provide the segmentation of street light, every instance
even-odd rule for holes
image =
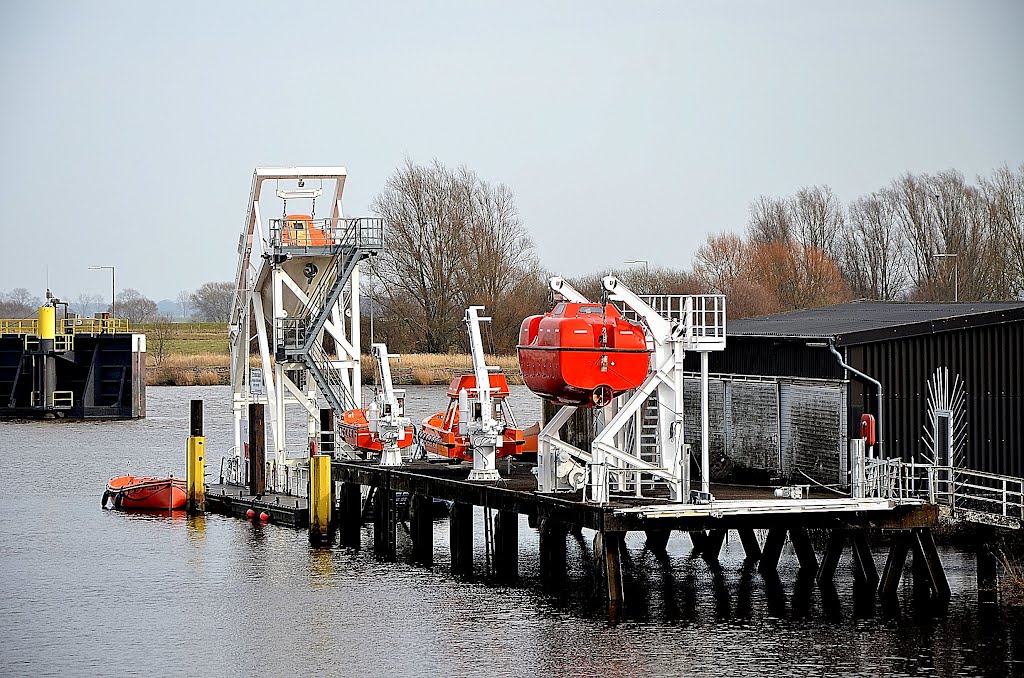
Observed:
[[[649,264],[648,260],[633,259],[623,261],[626,264],[643,264],[644,268],[645,274],[646,275],[649,268]]]
[[[111,272],[111,287],[112,291],[111,318],[115,317],[115,301],[116,297],[115,290],[115,271],[114,266],[91,266],[88,270],[102,270],[109,269]]]
[[[957,253],[936,253],[932,256],[936,258],[954,258],[954,302],[958,302],[958,266]]]

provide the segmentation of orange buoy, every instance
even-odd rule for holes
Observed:
[[[254,509],[250,508],[246,510],[246,517],[250,519],[254,517],[255,513]]]
[[[264,512],[261,512],[259,518],[260,516],[260,520],[266,522],[267,520],[268,522],[270,517],[268,513]]]

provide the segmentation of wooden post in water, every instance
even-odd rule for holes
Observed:
[[[603,559],[609,604],[612,609],[622,604],[624,598],[621,561],[621,549],[625,548],[624,533],[618,532],[606,532],[598,533],[601,537],[602,554],[596,554]]]
[[[362,507],[361,486],[355,483],[343,482],[341,485],[339,507],[340,540],[342,544],[356,549],[360,548],[360,532],[362,524]]]
[[[249,445],[250,449],[249,468],[249,494],[253,496],[262,496],[265,492],[265,436],[264,405],[259,403],[249,403]]]
[[[515,582],[518,578],[519,553],[518,530],[519,517],[517,513],[499,510],[494,518],[495,564],[495,573],[498,580],[503,583],[510,584]]]
[[[187,442],[186,487],[186,512],[191,515],[203,513],[205,509],[205,438],[203,434],[203,401],[199,399],[191,400],[190,415],[190,435]]]
[[[433,566],[433,502],[431,497],[420,494],[412,494],[410,498],[410,530],[412,542],[412,561],[428,568]]]
[[[374,499],[374,549],[377,556],[392,562],[396,556],[397,547],[396,540],[397,518],[396,491],[390,488],[390,474],[385,472],[381,485],[376,488]]]
[[[309,532],[309,541],[314,544],[329,543],[331,539],[332,515],[332,498],[331,457],[325,454],[321,454],[310,457],[310,481],[308,497]]]
[[[452,570],[455,575],[470,577],[473,571],[473,505],[454,501],[450,510],[450,545]]]

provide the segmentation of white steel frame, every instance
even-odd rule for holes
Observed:
[[[623,303],[646,327],[649,347],[653,348],[653,369],[643,384],[622,403],[608,409],[610,418],[597,434],[588,453],[560,439],[558,432],[578,408],[571,406],[562,407],[540,432],[538,442],[538,492],[580,489],[571,477],[586,478],[585,499],[596,504],[608,504],[612,485],[622,486],[627,475],[635,476],[639,493],[639,474],[648,474],[666,483],[672,502],[685,502],[690,496],[689,456],[684,442],[684,379],[683,360],[687,349],[701,353],[701,410],[702,444],[700,493],[709,498],[708,353],[725,349],[725,297],[720,295],[640,298],[613,276],[603,278],[603,285],[611,301]],[[646,400],[655,394],[658,404],[658,465],[641,459],[638,445],[626,450],[622,430],[629,420],[638,421]],[[551,289],[570,302],[589,303],[586,298],[560,278],[552,278],[549,282]],[[582,477],[573,466],[580,462],[587,465],[587,473]]]
[[[278,325],[284,318],[285,295],[289,295],[304,305],[310,302],[303,289],[308,283],[295,281],[273,258],[269,245],[270,233],[261,213],[260,200],[264,182],[322,180],[335,182],[330,208],[332,220],[344,219],[342,199],[347,173],[344,167],[259,167],[254,171],[244,227],[240,239],[235,293],[229,328],[234,439],[234,468],[239,469],[234,482],[244,482],[243,443],[247,442],[248,434],[242,427],[250,403],[263,403],[269,421],[267,490],[281,492],[304,491],[303,483],[288,483],[289,470],[307,464],[307,453],[289,461],[287,437],[289,406],[298,405],[305,416],[309,439],[316,439],[319,432],[319,409],[316,382],[304,364],[290,359],[274,361],[280,356],[283,337]],[[346,286],[348,290],[329,311],[330,317],[323,329],[335,339],[338,360],[328,360],[324,367],[338,372],[355,408],[361,405],[361,388],[359,314],[359,274],[357,266]],[[253,327],[256,333],[262,370],[262,385],[254,389],[250,381],[249,359]],[[306,390],[302,390],[285,372],[294,370],[304,371]],[[270,298],[273,318],[265,318],[264,301]]]

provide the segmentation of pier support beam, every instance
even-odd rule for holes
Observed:
[[[566,561],[568,526],[564,523],[548,518],[542,518],[539,523],[539,559],[540,573],[544,585],[550,590],[559,582],[563,581],[566,571]]]
[[[495,574],[498,581],[505,584],[512,584],[518,579],[519,551],[519,517],[517,513],[499,510],[494,519]]]
[[[900,529],[895,535],[880,579],[879,590],[880,595],[885,598],[894,598],[897,593],[899,584],[911,545],[911,536],[910,531]]]
[[[877,587],[879,580],[877,571],[864,530],[849,530],[835,529],[830,532],[829,539],[818,570],[817,579],[821,585],[832,582],[844,548],[847,542],[851,545],[851,552],[854,568],[855,579],[859,584],[868,586],[872,588]]]
[[[433,566],[433,503],[431,497],[419,494],[413,494],[410,498],[410,530],[412,542],[412,561],[428,568]]]
[[[654,553],[660,554],[665,552],[671,534],[671,530],[645,530],[646,537],[645,548]]]
[[[927,588],[941,600],[949,600],[951,593],[930,529],[924,528],[916,528],[911,530],[901,530],[896,533],[882,574],[879,591],[884,598],[892,599],[896,595],[908,553],[913,549],[914,557],[914,565],[915,585],[922,589]]]
[[[450,511],[450,545],[452,573],[458,576],[471,577],[473,572],[473,505],[460,502],[453,502]]]
[[[340,538],[342,544],[351,547],[359,549],[361,540],[362,509],[361,486],[355,483],[341,482],[339,498],[339,516]]]
[[[745,561],[749,562],[755,562],[761,558],[761,549],[753,529],[751,528],[740,528],[736,530],[738,534],[746,555]]]
[[[995,540],[995,530],[990,527],[978,527],[978,542],[976,546],[977,580],[979,603],[997,603],[997,559],[992,547]]]
[[[789,530],[789,535],[800,563],[800,570],[812,575],[816,573],[818,569],[818,562],[806,528],[801,525],[794,525]]]
[[[716,529],[708,532],[705,538],[700,554],[703,559],[710,564],[717,564],[719,561],[719,556],[727,534],[727,530],[721,529]]]
[[[759,564],[759,570],[762,572],[776,572],[778,563],[785,543],[787,530],[784,528],[770,528],[767,535]]]
[[[186,486],[186,512],[190,515],[202,514],[205,510],[205,439],[203,431],[203,401],[199,399],[191,400],[190,413],[190,435],[187,442]]]
[[[622,552],[625,547],[625,533],[619,532],[599,532],[595,538],[596,555],[602,560],[605,578],[609,605],[613,610],[624,602],[624,594],[622,572]]]
[[[933,593],[942,600],[948,600],[951,596],[951,591],[940,560],[937,551],[931,530],[920,528],[912,531],[912,545],[915,561],[921,559],[921,573],[927,576],[927,582]]]
[[[376,488],[374,503],[374,546],[375,554],[385,560],[392,561],[396,558],[397,520],[396,492],[385,485]]]

